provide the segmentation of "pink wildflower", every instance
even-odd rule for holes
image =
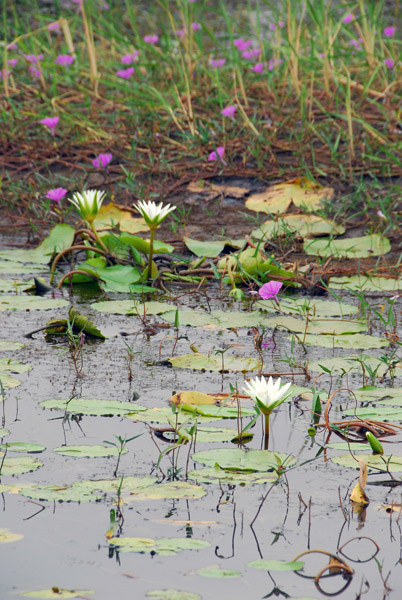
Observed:
[[[251,70],[257,73],[261,73],[263,72],[265,67],[265,63],[256,63],[252,68],[251,66]]]
[[[215,161],[219,158],[225,166],[227,163],[223,160],[223,156],[225,152],[225,148],[223,147],[218,147],[217,146],[216,151],[211,152],[208,157],[208,161]]]
[[[193,22],[191,26],[193,30],[193,31],[197,31],[202,29],[202,25],[201,24],[197,22]]]
[[[61,187],[58,188],[52,189],[47,192],[46,197],[47,198],[52,200],[58,203],[59,204],[62,199],[66,194],[69,191]]]
[[[259,290],[259,294],[262,299],[269,299],[273,298],[278,303],[277,296],[279,292],[284,283],[277,281],[271,280],[263,285]]]
[[[133,75],[135,71],[134,67],[129,67],[129,68],[117,71],[116,74],[117,76],[122,78],[124,79],[128,79]]]
[[[228,117],[234,117],[234,115],[237,109],[237,106],[235,105],[230,105],[226,107],[221,111],[221,113],[222,115]]]
[[[226,61],[224,58],[218,59],[211,58],[209,62],[210,66],[214,68],[219,68],[225,65]]]
[[[179,39],[184,39],[184,36],[185,38],[187,32],[185,28],[181,28],[183,29],[176,30],[176,35],[177,35]]]
[[[70,55],[66,54],[68,55],[58,55],[56,58],[55,63],[60,65],[63,66],[68,66],[74,63],[74,58]]]
[[[30,65],[28,69],[29,72],[32,78],[39,78],[41,74],[41,71],[33,65]]]
[[[100,168],[105,168],[111,161],[113,157],[114,156],[110,153],[101,153],[92,162],[93,166]]]
[[[15,59],[10,59],[7,61],[8,63],[11,67],[15,67],[18,62],[18,59],[14,58]]]
[[[157,35],[147,35],[143,37],[143,41],[146,43],[151,44],[156,44],[159,40],[159,36]]]
[[[255,49],[246,50],[243,52],[242,53],[243,58],[249,59],[253,59],[258,58],[261,52],[262,51],[258,48],[253,48]]]
[[[47,29],[50,31],[58,31],[60,29],[60,25],[58,21],[57,21],[48,25]]]
[[[59,117],[48,117],[41,120],[40,123],[49,128],[52,135],[54,136],[55,134],[55,129],[59,121]]]
[[[13,43],[11,43],[7,46],[7,50],[17,50],[18,48],[17,44]]]
[[[386,37],[393,37],[396,31],[396,27],[392,26],[391,26],[384,28],[383,35]]]
[[[350,13],[346,15],[343,20],[343,24],[347,24],[351,23],[354,19],[354,15],[351,13]]]
[[[42,60],[43,60],[44,56],[44,55],[41,54],[37,55],[37,56],[33,54],[29,55],[25,55],[26,60],[30,63],[32,64],[36,64]]]
[[[6,78],[6,76],[10,75],[10,71],[6,70],[8,69],[2,69],[4,70],[0,70],[0,79]]]
[[[135,61],[136,63],[138,59],[139,51],[137,50],[133,52],[125,55],[121,57],[121,63],[128,65],[134,63]]]
[[[388,58],[387,57],[384,61],[385,66],[391,69],[394,67],[394,61],[392,59]]]
[[[248,49],[252,43],[253,42],[249,40],[247,41],[242,38],[238,38],[240,39],[235,39],[233,43],[236,48],[240,51],[243,51]]]
[[[278,25],[280,28],[284,28],[285,24],[285,23],[284,21],[280,21],[279,20]]]
[[[269,28],[271,31],[275,31],[276,30],[276,26],[275,24],[271,24],[270,23]]]

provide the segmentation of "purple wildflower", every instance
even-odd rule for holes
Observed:
[[[392,59],[388,58],[387,57],[384,61],[385,66],[391,69],[394,67],[394,61]]]
[[[193,30],[193,31],[197,31],[202,29],[202,25],[201,24],[197,22],[193,22],[191,25],[191,26]]]
[[[7,50],[17,50],[18,48],[17,44],[13,43],[11,43],[7,46]]]
[[[214,68],[219,68],[225,65],[226,61],[224,58],[218,59],[211,58],[209,62],[210,66]]]
[[[396,27],[394,26],[388,26],[390,27],[386,27],[383,32],[384,37],[393,37],[396,31]]]
[[[223,147],[218,147],[217,146],[216,151],[211,152],[208,157],[208,161],[215,161],[219,158],[224,165],[228,164],[223,160],[223,156],[225,152],[225,148]]]
[[[128,79],[133,75],[135,71],[134,67],[129,67],[129,68],[117,71],[116,74],[119,77],[124,79]]]
[[[55,129],[59,121],[59,117],[48,117],[41,120],[40,123],[49,128],[52,135],[54,136],[55,134]]]
[[[252,43],[253,42],[249,40],[247,41],[242,38],[238,38],[240,39],[235,39],[233,43],[236,48],[240,51],[243,51],[248,49]]]
[[[105,168],[111,161],[113,157],[114,156],[110,153],[101,153],[92,162],[93,166],[100,168]]]
[[[60,204],[60,202],[66,194],[69,191],[61,187],[53,189],[52,189],[47,192],[46,197],[47,198],[52,200]]]
[[[256,63],[252,68],[251,66],[251,70],[255,72],[256,73],[261,73],[263,72],[265,67],[265,63],[263,63],[259,62],[261,63]]]
[[[347,24],[351,23],[354,19],[354,15],[351,13],[350,13],[346,15],[343,20],[343,24]]]
[[[63,66],[68,66],[74,63],[74,57],[71,57],[73,56],[66,54],[68,55],[58,55],[56,58],[55,63],[60,65]]]
[[[234,117],[234,115],[237,109],[237,106],[235,105],[230,105],[226,107],[221,111],[221,113],[222,115],[228,117]]]
[[[137,50],[133,52],[125,55],[121,57],[121,63],[128,65],[133,64],[131,63],[137,62],[139,53],[139,51]]]
[[[57,21],[48,25],[47,29],[50,31],[58,31],[60,29],[60,25],[58,21]]]
[[[252,60],[258,58],[261,52],[262,51],[258,48],[253,48],[255,49],[246,50],[243,52],[242,53],[243,58],[250,59]]]
[[[274,299],[277,303],[277,296],[283,284],[282,282],[271,280],[263,285],[259,290],[259,294],[262,299]]]
[[[39,78],[41,74],[41,72],[38,68],[33,65],[30,65],[28,69],[29,72],[32,78]]]
[[[156,44],[159,40],[159,36],[154,34],[155,35],[150,34],[152,35],[147,35],[143,37],[143,41],[146,43],[151,44]]]
[[[43,60],[44,56],[44,55],[41,54],[37,55],[31,54],[29,55],[25,55],[26,60],[30,63],[32,64],[36,64]]]
[[[16,58],[12,59],[10,59],[7,61],[8,63],[11,67],[15,67],[18,62],[18,59]]]

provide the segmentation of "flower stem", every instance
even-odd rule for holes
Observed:
[[[150,228],[150,245],[149,252],[148,267],[146,273],[146,280],[147,280],[151,279],[152,275],[152,264],[153,256],[154,244],[155,228],[151,227],[153,228]]]
[[[89,222],[90,227],[96,239],[96,240],[101,247],[107,254],[109,253],[108,249],[102,241],[93,223],[94,222]]]
[[[265,414],[264,417],[265,421],[265,425],[264,432],[265,433],[264,438],[264,449],[268,449],[269,435],[269,429],[270,431],[269,424],[270,414]]]

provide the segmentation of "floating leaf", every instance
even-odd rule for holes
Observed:
[[[175,481],[154,485],[143,490],[136,491],[131,492],[129,496],[124,496],[125,501],[128,502],[140,500],[159,499],[170,499],[189,498],[187,499],[201,498],[207,494],[201,486],[192,484],[184,481]]]
[[[55,587],[52,588],[22,593],[19,595],[26,597],[47,600],[55,599],[60,600],[64,600],[74,598],[82,598],[89,594],[94,594],[94,591],[90,590],[67,590]]]
[[[37,444],[33,443],[17,442],[7,442],[0,445],[0,450],[7,450],[7,452],[17,452],[38,453],[43,452],[47,447]],[[0,437],[2,437],[1,434],[1,429],[0,432]]]
[[[355,416],[356,418],[372,420],[398,421],[402,421],[402,408],[395,408],[383,405],[378,404],[377,407],[369,407],[352,409],[348,409],[343,412],[343,416]]]
[[[223,578],[221,579],[230,578],[234,578],[242,576],[241,572],[232,570],[224,569],[214,566],[208,567],[196,570],[195,574],[205,577],[210,578]]]
[[[168,589],[162,590],[152,590],[146,593],[146,597],[152,598],[156,600],[202,600],[200,595],[189,592],[180,590]]]
[[[28,364],[22,364],[18,362],[8,358],[0,358],[0,373],[8,372],[15,373],[23,373],[28,371],[32,369],[32,366]]]
[[[269,239],[274,237],[283,236],[292,233],[297,233],[298,237],[308,238],[326,235],[341,235],[345,232],[345,228],[328,219],[316,215],[306,214],[291,214],[282,216],[277,220],[267,220],[250,234],[257,239]]]
[[[369,277],[354,275],[356,276],[344,277],[331,277],[329,285],[329,288],[348,288],[359,291],[371,291],[392,292],[402,290],[402,278]]]
[[[4,453],[0,452],[0,465],[2,461],[1,472],[1,476],[11,475],[15,475],[29,472],[34,471],[43,466],[43,463],[39,461],[39,459],[26,456],[20,457],[15,457],[10,458],[6,457],[2,463]]]
[[[47,271],[46,267],[42,265],[30,264],[32,265],[25,266],[21,263],[11,259],[3,260],[0,258],[0,275],[6,274],[4,275],[10,274],[14,276],[18,274],[26,274],[41,273]]]
[[[179,434],[181,438],[189,441],[194,438],[199,443],[226,442],[230,442],[237,434],[236,430],[229,428],[209,426],[197,426],[196,431],[192,436],[190,432],[191,426],[180,427]]]
[[[24,344],[17,342],[10,341],[4,340],[0,340],[0,351],[12,351],[20,349],[26,346]]]
[[[196,415],[200,415],[209,417],[213,416],[219,418],[239,418],[239,411],[237,405],[231,406],[202,405],[194,405],[182,404],[181,407],[184,412],[188,412],[193,413]],[[255,411],[254,409],[242,407],[241,412],[242,416],[255,416]]]
[[[271,560],[259,559],[254,561],[247,563],[248,566],[253,568],[258,569],[269,571],[297,571],[301,570],[304,566],[304,561],[293,561]]]
[[[173,367],[180,368],[216,371],[220,372],[222,369],[222,359],[220,355],[207,355],[199,353],[192,353],[184,355],[170,358],[169,361]],[[260,368],[260,363],[258,359],[236,357],[232,355],[224,354],[223,365],[225,371],[246,372],[256,370]]]
[[[188,237],[184,237],[183,240],[185,244],[190,251],[197,256],[202,257],[216,257],[220,255],[223,250],[225,245],[225,241],[201,241],[193,239]]]
[[[163,407],[161,408],[157,408],[143,409],[143,411],[134,413],[130,413],[123,415],[127,418],[135,421],[156,423],[159,424],[167,424],[176,423],[176,418],[178,424],[187,423],[191,426],[190,423],[198,423],[209,422],[220,419],[217,417],[205,417],[182,412],[175,414],[174,415],[170,407]]]
[[[382,348],[390,345],[389,339],[381,338],[374,336],[355,333],[353,334],[344,334],[340,336],[329,336],[308,334],[302,338],[304,344],[309,345],[330,348],[373,349]],[[292,339],[291,335],[288,339]]]
[[[292,203],[296,206],[308,210],[318,209],[323,203],[325,199],[330,200],[334,194],[333,188],[325,188],[304,178],[296,178],[296,179],[273,185],[269,187],[262,193],[250,195],[246,201],[246,207],[250,210],[271,214],[278,213],[285,213]]]
[[[379,402],[379,404],[391,404],[395,406],[402,406],[402,387],[385,388],[381,388],[373,386],[367,386],[357,390],[353,390],[358,402]]]
[[[218,467],[207,467],[188,472],[188,478],[199,483],[239,485],[243,486],[247,484],[253,485],[271,483],[277,480],[277,476],[276,473],[252,473],[244,472],[240,473],[228,471]]]
[[[172,305],[162,302],[154,301],[143,303],[135,303],[131,300],[123,300],[119,301],[115,301],[95,302],[90,306],[99,312],[115,314],[122,314],[139,315],[143,318],[143,315],[150,315],[161,314],[172,310]]]
[[[196,405],[200,404],[204,405],[207,404],[212,405],[216,403],[216,398],[212,395],[192,390],[187,391],[181,391],[175,394],[170,398],[170,402],[174,403],[177,406],[183,404],[187,404]]]
[[[132,285],[140,281],[141,281],[141,273],[137,268],[129,265],[114,265],[109,267],[99,268],[93,271],[92,271],[100,280],[100,284],[103,290],[105,291],[112,292],[129,293]]]
[[[296,314],[304,317],[309,316],[309,318],[344,317],[349,317],[359,312],[358,307],[353,305],[340,302],[309,298],[280,298],[280,311],[284,313]],[[260,300],[254,303],[254,307],[271,312],[278,312],[278,307],[276,303],[271,300]]]
[[[359,462],[364,462],[370,471],[375,470],[383,472],[389,472],[393,473],[402,471],[402,456],[390,455],[392,456],[387,456],[368,454],[358,454],[352,455],[349,453],[341,456],[331,457],[331,461],[343,467],[350,467],[355,469],[359,468]]]
[[[100,445],[81,445],[77,446],[65,446],[54,448],[54,452],[64,456],[75,457],[81,458],[82,457],[86,458],[91,457],[106,457],[117,456],[120,454],[124,454],[129,451],[126,449],[120,452],[118,448],[113,446],[112,447],[108,447]]]
[[[215,467],[216,464],[223,469],[232,469],[237,471],[262,472],[271,471],[278,468],[279,464],[285,463],[288,467],[296,462],[295,458],[289,455],[271,452],[267,450],[250,450],[246,451],[239,449],[216,448],[214,449],[197,452],[192,455],[192,459],[205,465]]]
[[[204,195],[208,200],[212,200],[218,197],[227,197],[242,198],[248,193],[249,189],[236,186],[214,184],[208,181],[209,182],[201,181],[196,182],[191,182],[187,187],[187,191],[191,193],[200,193]]]
[[[379,256],[388,253],[391,249],[390,241],[385,237],[378,234],[373,234],[362,237],[331,240],[326,240],[322,239],[310,241],[304,243],[304,251],[308,254],[323,257],[334,256],[338,258],[362,258]]]
[[[0,529],[0,544],[7,543],[15,542],[20,540],[24,537],[22,534],[18,534],[10,532],[8,529]]]
[[[146,553],[153,552],[162,555],[173,555],[185,550],[196,550],[205,548],[210,546],[210,543],[206,541],[193,538],[161,538],[157,540],[148,538],[126,537],[114,538],[108,539],[109,543],[119,548],[120,552],[131,552]]]
[[[145,221],[142,217],[134,217],[132,212],[124,208],[123,209],[111,202],[109,204],[101,206],[97,216],[94,221],[94,225],[97,230],[108,229],[119,227],[120,231],[134,234],[143,231],[150,231]]]
[[[10,435],[10,431],[8,429],[4,428],[0,428],[0,438],[5,437],[9,435]]]
[[[71,307],[69,311],[69,319],[73,324],[73,329],[78,330],[94,337],[105,339],[105,336],[101,332],[87,316],[83,315],[77,311],[74,307]]]
[[[82,414],[98,416],[103,416],[124,415],[128,413],[133,413],[137,411],[142,411],[146,410],[145,407],[135,404],[127,402],[109,400],[87,399],[80,399],[74,398],[69,400],[61,399],[51,399],[43,401],[39,404],[44,408],[55,409],[75,414]]]
[[[4,259],[24,263],[47,264],[50,262],[52,255],[56,254],[70,247],[73,242],[75,232],[74,228],[66,224],[58,224],[52,228],[49,234],[38,247],[32,250],[16,249],[0,251],[0,259]],[[21,273],[21,270],[15,271]]]
[[[23,281],[16,279],[0,279],[0,292],[8,292],[13,291],[17,293],[28,290],[32,287],[33,281],[32,279],[28,281]]]
[[[368,330],[368,325],[366,321],[358,321],[335,319],[310,319],[308,325],[307,332],[312,334],[327,335],[339,335],[362,332]],[[289,316],[280,316],[271,318],[265,320],[265,327],[275,328],[281,326],[295,333],[305,333],[306,329],[306,321]]]
[[[372,356],[362,355],[354,355],[349,357],[334,357],[326,359],[324,358],[320,360],[309,363],[309,369],[316,372],[323,371],[322,367],[332,372],[337,372],[362,371],[362,366],[360,360],[365,365],[369,366],[371,370],[375,371],[377,377],[382,377],[388,369],[387,365],[383,363],[380,359]],[[402,372],[402,364],[399,362],[395,367],[397,374]]]
[[[21,295],[0,295],[0,312],[3,311],[42,310],[56,309],[69,306],[69,302],[61,298],[49,298],[37,296]]]
[[[20,381],[4,373],[0,372],[0,380],[2,384],[5,389],[16,387],[22,384],[21,383]],[[3,400],[1,394],[0,397],[0,402],[4,401]]]

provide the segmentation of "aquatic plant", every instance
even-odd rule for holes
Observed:
[[[279,377],[275,382],[270,375],[268,382],[262,375],[260,379],[258,377],[253,381],[247,382],[243,389],[255,402],[258,408],[265,417],[265,437],[267,442],[269,435],[269,418],[274,409],[284,402],[289,397],[290,393],[287,393],[291,385],[291,382],[281,386],[281,378]]]

